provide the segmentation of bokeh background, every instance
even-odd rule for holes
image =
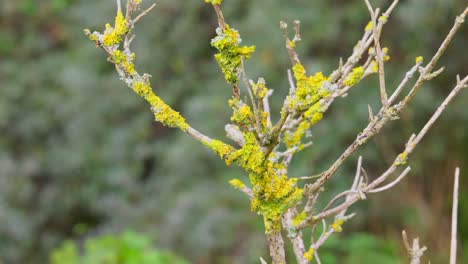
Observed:
[[[152,115],[144,102],[124,86],[101,50],[97,49],[83,34],[83,28],[101,29],[106,22],[112,21],[115,13],[115,1],[57,0],[0,0],[0,264],[48,263],[52,251],[68,239],[80,245],[88,238],[132,230],[151,240],[153,248],[170,251],[192,263],[258,263],[258,256],[267,256],[262,220],[249,210],[247,198],[227,185],[228,180],[242,173],[237,167],[227,168],[215,155],[181,132],[166,128],[152,121]],[[436,263],[448,263],[451,199],[454,168],[461,166],[461,182],[459,228],[459,246],[460,264],[468,262],[468,91],[464,91],[452,104],[422,142],[409,161],[413,169],[409,177],[390,191],[378,194],[351,209],[359,214],[344,226],[344,232],[334,236],[320,252],[324,263],[408,263],[399,234],[405,228],[411,237],[418,236],[429,249],[424,259]],[[183,114],[194,127],[213,137],[224,138],[224,126],[231,112],[226,102],[231,92],[213,58],[214,51],[209,44],[217,24],[213,9],[200,0],[159,0],[157,8],[142,20],[135,31],[137,38],[134,43],[138,70],[152,74],[153,86],[158,94]],[[325,0],[225,0],[223,8],[226,20],[241,32],[244,43],[257,45],[255,55],[246,63],[250,78],[264,77],[269,87],[274,88],[273,108],[276,113],[288,88],[286,74],[288,60],[278,22],[301,19],[303,40],[297,48],[309,72],[322,71],[327,75],[337,66],[339,57],[347,58],[370,17],[363,1]],[[402,149],[408,137],[419,130],[455,83],[455,75],[468,73],[468,26],[465,24],[439,63],[447,67],[443,75],[426,84],[399,120],[392,123],[348,161],[331,181],[324,197],[333,195],[350,185],[358,155],[363,155],[365,168],[370,175],[381,173]],[[419,54],[428,59],[436,50],[453,23],[455,16],[466,7],[464,0],[402,0],[384,29],[382,44],[390,48],[391,60],[386,67],[388,88],[396,86]],[[291,175],[302,176],[320,172],[331,164],[367,123],[367,104],[379,108],[377,81],[375,75],[355,87],[346,99],[338,99],[312,132],[315,145],[298,155],[292,162]],[[391,1],[370,1],[383,7]]]

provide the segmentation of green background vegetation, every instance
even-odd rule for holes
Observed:
[[[59,247],[65,239],[75,240],[79,246],[90,239],[107,234],[120,234],[128,228],[144,234],[143,240],[158,248],[171,251],[194,263],[258,263],[258,256],[267,256],[261,218],[250,212],[247,198],[227,185],[230,178],[243,177],[239,168],[229,168],[208,150],[181,132],[166,128],[152,121],[152,115],[145,103],[122,83],[102,51],[95,48],[83,34],[83,28],[102,29],[104,23],[113,20],[116,8],[112,1],[60,0],[0,1],[0,263],[10,264],[47,263],[52,249]],[[414,153],[409,162],[413,169],[406,180],[390,191],[370,196],[368,200],[351,209],[359,214],[344,226],[344,232],[333,237],[321,252],[323,263],[395,263],[395,257],[404,262],[405,256],[399,232],[406,228],[411,237],[418,235],[429,248],[427,255],[433,263],[447,263],[453,170],[458,164],[462,170],[459,227],[461,263],[468,260],[468,239],[468,115],[466,108],[468,94],[465,90],[455,101]],[[231,92],[213,58],[214,50],[209,43],[217,23],[213,10],[201,0],[160,0],[156,9],[140,23],[136,30],[137,69],[152,74],[152,83],[157,94],[186,117],[189,122],[206,134],[222,138],[231,111],[226,102]],[[257,45],[256,51],[246,65],[251,78],[265,77],[268,86],[275,89],[272,106],[276,114],[288,89],[286,74],[288,59],[278,21],[302,20],[302,41],[297,47],[308,72],[322,71],[328,75],[337,66],[339,57],[347,58],[370,17],[363,1],[319,0],[226,0],[223,7],[226,20],[240,31],[245,45]],[[407,138],[422,126],[455,83],[455,74],[467,74],[467,57],[468,27],[465,23],[439,64],[447,66],[445,73],[425,86],[400,120],[394,122],[352,158],[331,181],[328,190],[329,197],[350,185],[358,155],[363,155],[365,168],[371,177],[383,171],[402,149]],[[453,23],[455,17],[467,5],[461,0],[407,0],[400,3],[384,29],[382,44],[389,47],[391,59],[386,67],[388,87],[394,87],[420,54],[428,59],[435,51]],[[330,165],[367,123],[367,103],[377,110],[379,106],[377,78],[373,77],[353,88],[349,96],[336,102],[312,132],[315,145],[297,156],[291,167],[292,175],[300,176],[318,173]],[[371,1],[385,5],[391,1]]]

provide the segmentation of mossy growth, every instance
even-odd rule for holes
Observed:
[[[354,68],[351,73],[348,74],[345,78],[343,82],[343,85],[351,87],[352,86],[356,85],[362,78],[364,74],[364,70],[362,66],[361,66]]]
[[[226,81],[230,84],[234,84],[238,82],[237,69],[241,63],[241,58],[248,59],[255,50],[255,46],[240,46],[241,40],[238,32],[227,24],[226,23],[224,29],[217,28],[217,36],[211,40],[211,45],[219,51],[215,56],[215,57],[225,77]]]
[[[125,35],[129,32],[129,28],[127,26],[127,21],[124,17],[122,13],[122,12],[118,11],[115,20],[114,28],[109,23],[104,27],[106,27],[104,33],[103,40],[102,40],[104,45],[109,46],[118,45],[122,40]]]
[[[134,91],[136,93],[147,101],[151,106],[153,113],[154,111],[155,120],[161,123],[166,126],[171,127],[179,128],[185,132],[189,127],[184,118],[178,112],[174,110],[169,106],[162,100],[153,92],[149,83],[142,81],[134,81],[132,88]]]

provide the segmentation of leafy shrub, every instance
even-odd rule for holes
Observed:
[[[169,252],[151,248],[151,239],[146,236],[131,231],[127,231],[117,235],[106,235],[99,237],[88,239],[84,244],[82,253],[76,243],[69,241],[64,241],[61,246],[53,251],[50,256],[50,264],[140,264],[186,264],[187,262]]]

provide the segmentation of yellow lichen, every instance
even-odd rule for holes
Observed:
[[[342,225],[344,222],[344,220],[340,218],[338,220],[337,218],[331,226],[332,229],[336,232],[342,232]]]
[[[401,153],[400,153],[397,158],[397,159],[394,164],[397,166],[405,165],[407,163],[408,155],[406,151],[405,151]]]
[[[214,5],[220,5],[222,2],[222,0],[204,0],[206,4],[207,3],[210,3]]]
[[[370,67],[372,72],[374,73],[378,72],[378,64],[374,59],[371,63]]]
[[[311,106],[303,114],[304,120],[301,122],[293,133],[289,132],[286,132],[283,138],[287,148],[289,149],[297,145],[299,151],[304,147],[300,144],[302,139],[307,132],[310,126],[314,125],[318,122],[323,118],[323,110],[319,101]]]
[[[310,247],[308,251],[304,253],[304,258],[308,260],[308,261],[312,261],[313,257],[314,257],[315,249],[312,247]]]
[[[420,64],[423,60],[423,57],[422,56],[418,56],[418,58],[417,56],[415,60],[416,64]]]
[[[289,149],[300,144],[301,140],[312,124],[307,120],[301,122],[300,123],[294,133],[287,132],[284,137],[284,141],[288,149]]]
[[[225,24],[225,26],[223,30],[217,29],[218,36],[211,40],[211,45],[216,48],[219,52],[215,55],[215,59],[216,59],[224,75],[227,82],[233,84],[238,82],[238,78],[236,73],[239,66],[241,62],[241,58],[248,59],[255,50],[255,46],[239,46],[241,42],[238,32],[234,29],[232,29],[229,25]],[[211,0],[210,2],[213,4],[218,1]]]
[[[301,111],[301,110],[305,110],[315,103],[321,99],[329,96],[329,91],[323,87],[324,82],[328,79],[321,73],[323,72],[318,72],[312,76],[307,76],[304,68],[302,64],[298,63],[292,67],[294,77],[296,81],[296,90],[293,98],[289,98],[289,108]]]
[[[231,117],[231,121],[235,122],[238,125],[242,127],[248,127],[254,122],[255,118],[250,106],[245,104],[245,103],[240,100],[236,98],[233,98],[229,100],[229,104],[233,110],[233,113]]]
[[[361,66],[353,69],[352,72],[347,75],[342,83],[346,86],[353,86],[359,82],[364,74],[364,70],[362,66]]]
[[[136,74],[135,65],[134,67],[133,60],[135,59],[135,55],[134,53],[129,56],[120,50],[115,50],[112,54],[112,59],[120,68],[124,70],[127,74],[132,75]]]
[[[389,49],[386,47],[385,46],[382,50],[382,51],[384,55],[383,59],[385,62],[390,60],[390,56],[388,54]]]
[[[257,83],[252,86],[252,91],[253,89],[254,94],[257,98],[262,99],[264,98],[268,90],[268,89],[265,84],[265,80],[262,78],[260,78]]]
[[[301,212],[301,213],[296,215],[292,220],[292,224],[295,226],[299,225],[300,223],[306,219],[307,215],[305,211]]]
[[[380,21],[384,23],[386,23],[388,20],[388,16],[386,15],[381,15],[379,19],[379,21]]]
[[[231,121],[232,121],[240,125],[248,125],[250,124],[253,117],[253,114],[251,109],[250,106],[244,104],[239,108],[234,108],[234,111],[232,116],[231,117]]]
[[[153,113],[154,111],[155,120],[161,123],[166,126],[179,128],[184,131],[187,131],[188,125],[183,117],[178,112],[174,110],[169,106],[162,100],[153,92],[149,83],[137,81],[135,81],[132,87],[135,93],[136,93],[147,101],[151,106]]]
[[[373,29],[373,25],[372,21],[369,21],[365,28],[365,31],[371,31]]]
[[[235,178],[231,180],[230,179],[229,184],[232,186],[237,189],[243,189],[245,186],[246,185],[239,180],[240,179]]]
[[[265,228],[267,233],[281,228],[281,216],[286,210],[301,200],[302,196],[302,189],[297,187],[297,179],[289,178],[284,174],[285,170],[284,165],[273,162],[265,156],[264,152],[258,144],[254,134],[249,132],[243,134],[245,141],[244,146],[240,149],[229,153],[224,158],[227,163],[234,162],[245,170],[249,175],[250,182],[252,185],[253,197],[251,201],[251,209],[264,217]]]
[[[111,46],[119,44],[122,40],[124,36],[128,33],[129,29],[127,26],[127,22],[122,13],[122,12],[118,11],[115,20],[115,24],[113,28],[110,24],[106,24],[106,29],[104,33],[103,40],[103,44],[107,46]]]
[[[233,147],[221,141],[217,140],[213,140],[210,142],[202,142],[220,156],[220,158],[227,160],[226,161],[227,165],[230,165],[230,163],[228,163],[229,159],[228,159],[230,154],[235,150]]]

